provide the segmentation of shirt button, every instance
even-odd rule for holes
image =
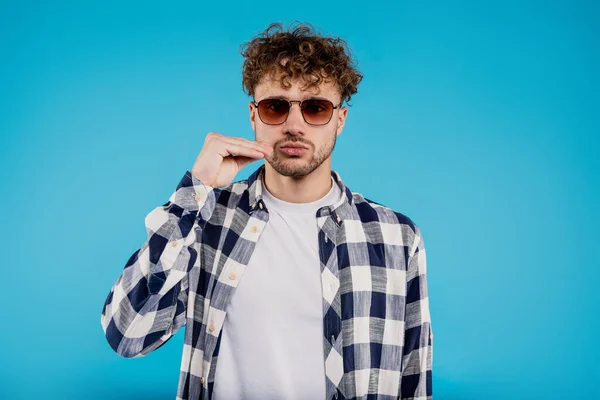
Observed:
[[[173,247],[177,247],[177,243],[178,242],[174,241],[172,242],[171,243],[172,248]]]
[[[253,226],[251,229],[252,232],[255,233],[259,230],[258,229],[256,226]]]
[[[214,324],[211,323],[209,327],[209,331],[212,332],[214,332],[215,328]]]
[[[233,272],[229,275],[229,279],[231,280],[235,280],[237,276],[235,272]]]
[[[202,200],[202,196],[200,194],[196,194],[194,197],[196,201],[200,201]]]

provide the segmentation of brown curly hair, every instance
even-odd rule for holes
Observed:
[[[327,82],[331,77],[337,86],[340,93],[342,101],[349,101],[352,95],[357,92],[357,87],[363,76],[356,68],[345,41],[339,38],[324,37],[316,33],[310,24],[300,23],[290,26],[286,32],[280,23],[271,23],[266,30],[250,41],[242,45],[240,52],[245,59],[242,70],[242,85],[245,92],[254,97],[256,88],[266,73],[273,81],[278,74],[280,83],[286,89],[291,87],[290,79],[301,78],[304,83],[303,90],[319,86],[323,81]]]

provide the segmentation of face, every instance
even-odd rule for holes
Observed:
[[[256,140],[266,142],[272,145],[275,150],[265,160],[278,173],[282,175],[297,178],[305,177],[321,166],[330,168],[330,157],[335,145],[337,136],[342,132],[347,114],[347,107],[334,109],[331,119],[326,125],[311,125],[304,121],[298,102],[293,102],[286,121],[278,125],[267,125],[259,117],[258,111],[254,103],[250,101],[250,120],[255,133]],[[289,100],[326,99],[330,101],[336,106],[340,105],[341,97],[339,91],[333,82],[324,82],[317,88],[300,90],[304,83],[300,80],[291,81],[291,89],[284,89],[277,80],[263,79],[255,90],[255,99],[256,103],[264,99],[276,98]],[[285,146],[303,146],[305,149],[292,149]]]

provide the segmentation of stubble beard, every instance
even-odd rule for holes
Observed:
[[[274,149],[282,143],[295,142],[302,143],[310,148],[311,155],[309,159],[305,161],[300,157],[281,157],[279,152],[276,150],[264,160],[269,163],[276,172],[284,176],[295,178],[302,178],[308,175],[318,168],[331,154],[335,147],[337,136],[334,132],[333,138],[316,151],[312,143],[299,140],[295,137],[286,138],[274,144]]]

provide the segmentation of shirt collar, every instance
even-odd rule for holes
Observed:
[[[250,175],[248,179],[248,213],[250,214],[254,213],[257,209],[266,209],[263,200],[263,183],[265,167],[263,164]],[[337,224],[341,225],[342,221],[339,215],[348,213],[339,213],[340,209],[346,209],[354,205],[352,191],[345,185],[339,173],[335,170],[331,170],[331,175],[336,183],[344,194],[343,201],[332,206],[328,213],[333,216]]]

